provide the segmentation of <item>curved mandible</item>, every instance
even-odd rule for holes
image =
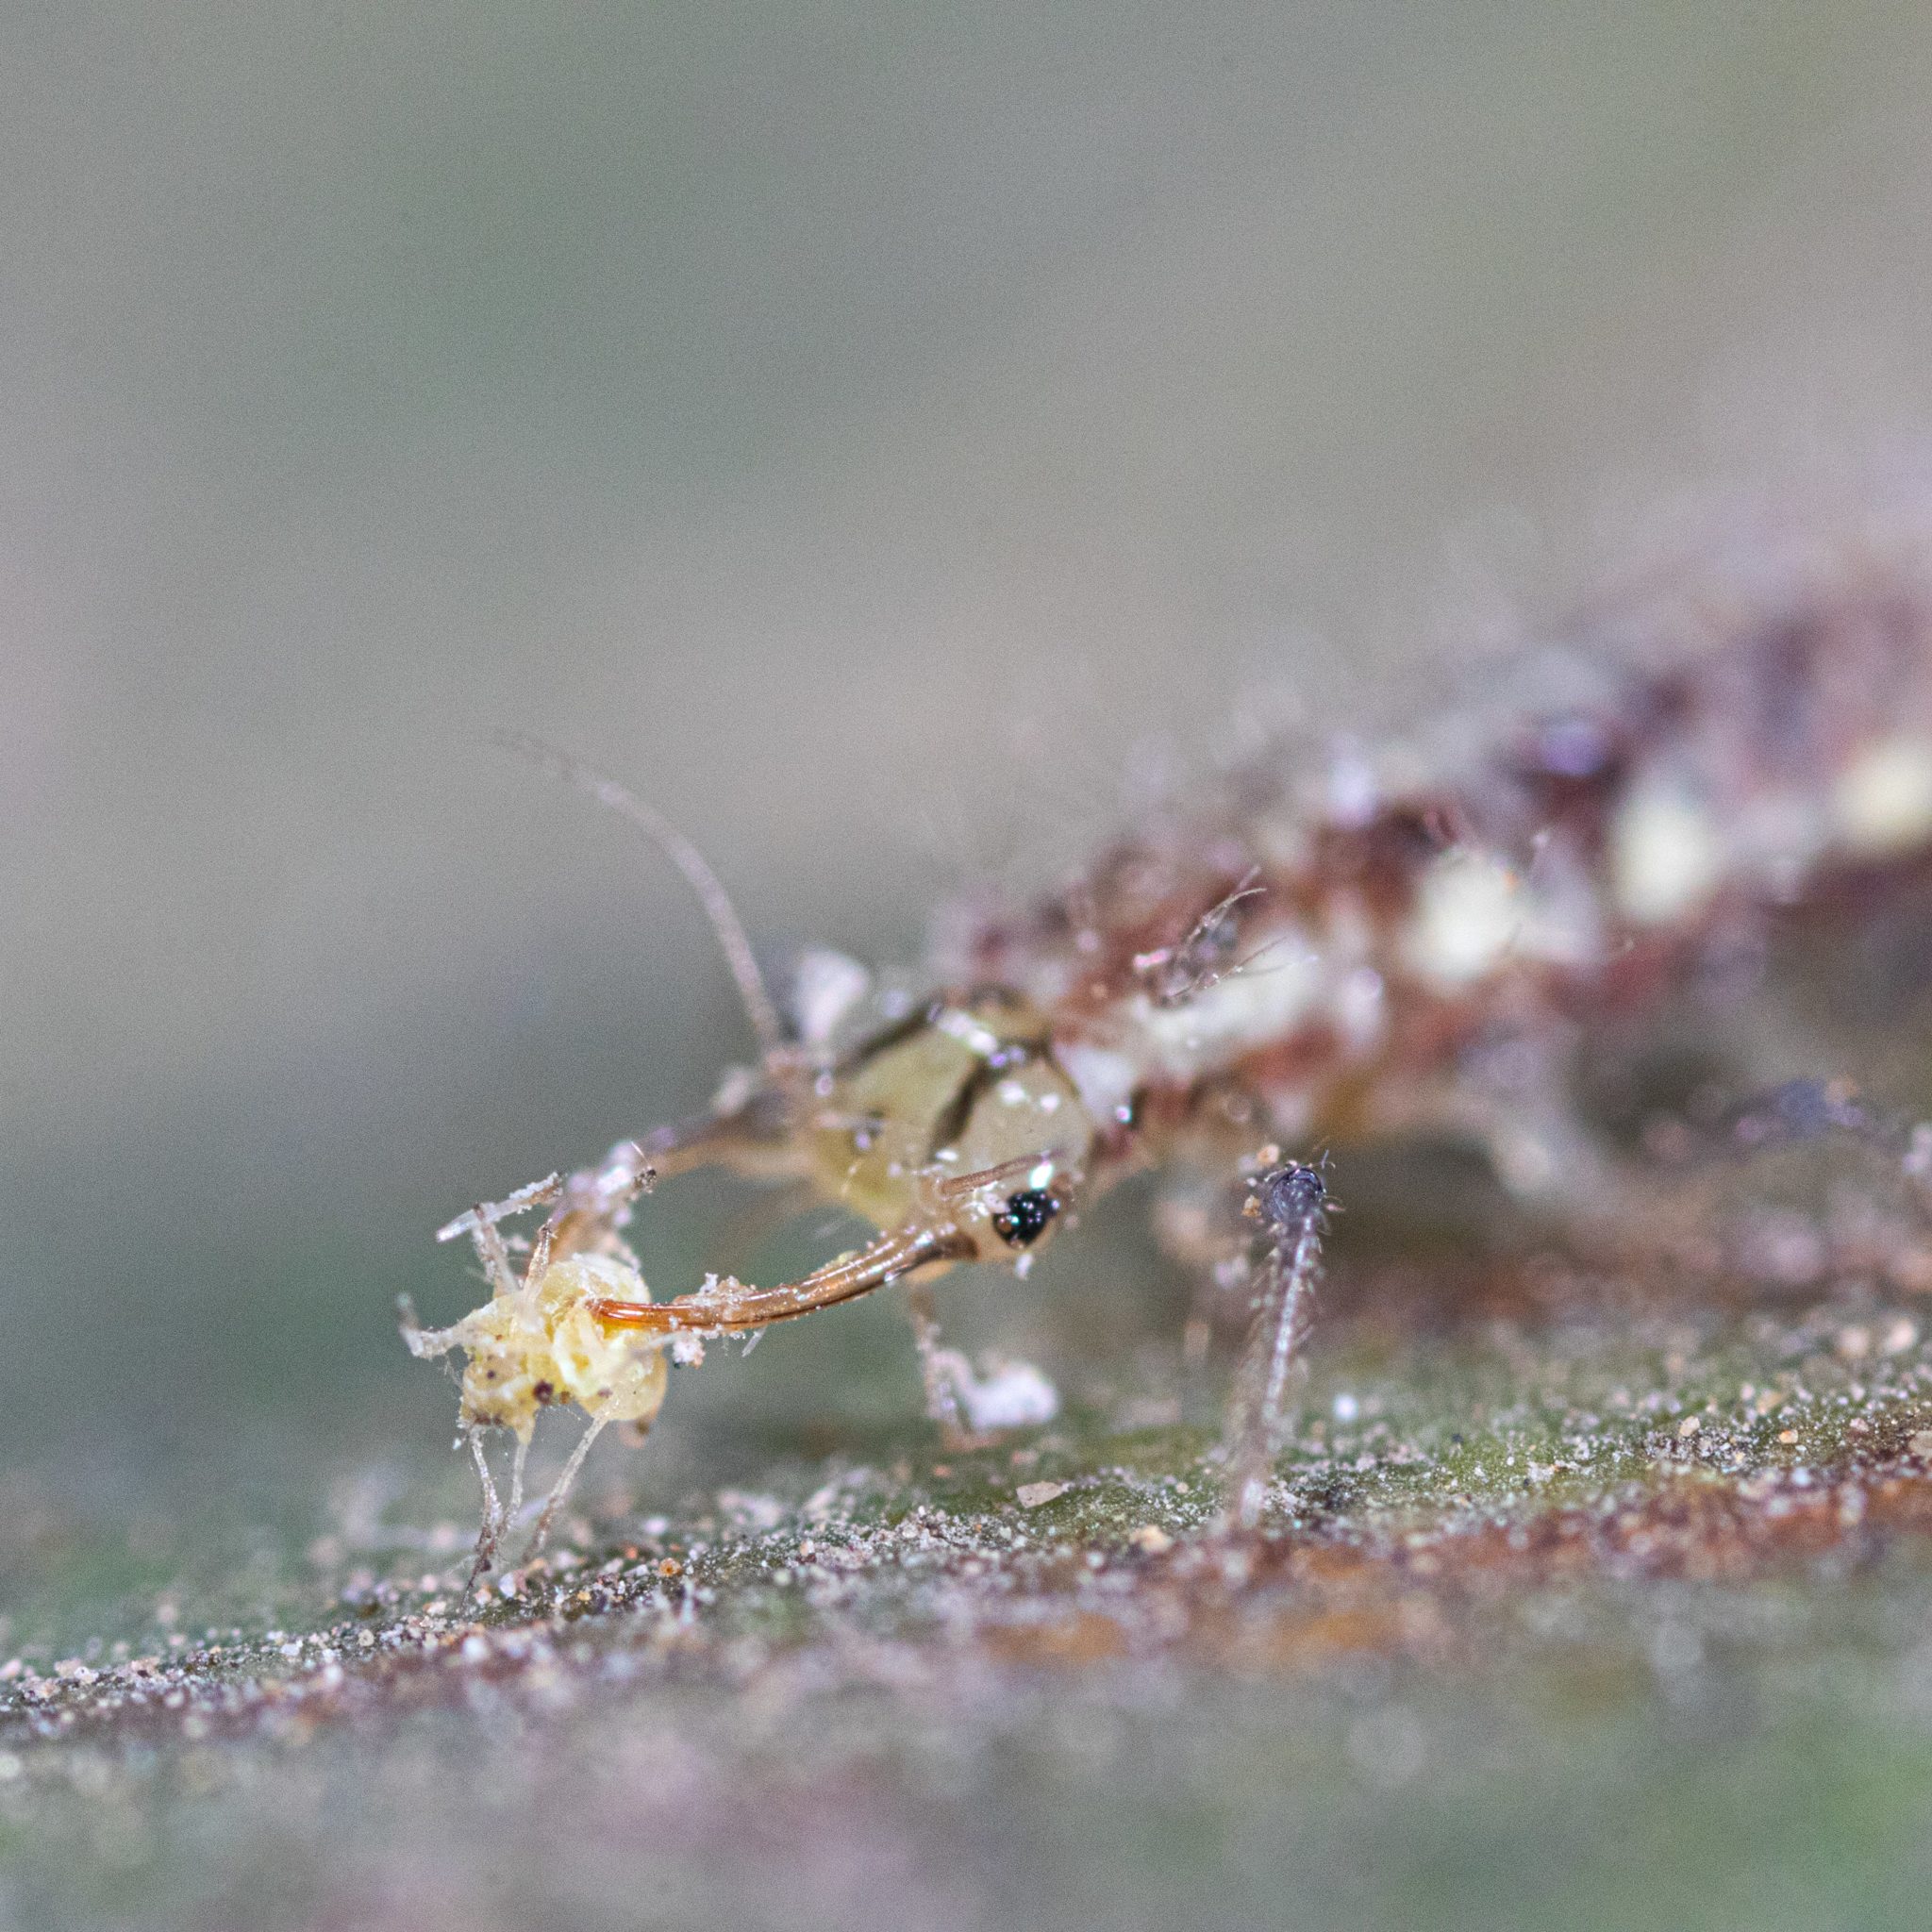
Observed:
[[[598,1298],[588,1303],[591,1313],[604,1324],[661,1337],[688,1334],[701,1339],[757,1329],[856,1298],[935,1264],[973,1257],[978,1248],[971,1236],[958,1228],[943,1224],[917,1224],[881,1235],[858,1252],[831,1262],[794,1282],[765,1288],[749,1287],[729,1278],[665,1304]]]

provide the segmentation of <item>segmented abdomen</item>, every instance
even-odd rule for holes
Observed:
[[[1010,986],[1051,1014],[1057,1052],[1091,1108],[1123,1140],[1186,1118],[1207,1094],[1234,1090],[1264,1099],[1274,1131],[1292,1135],[1395,1115],[1394,1088],[1451,1072],[1472,1040],[1627,1008],[1669,987],[1720,931],[1914,862],[1932,847],[1932,523],[1916,513],[1868,525],[1839,543],[1763,550],[1592,614],[1557,644],[1486,671],[1484,693],[1367,754],[1287,749],[1238,774],[1213,804],[1118,843],[1057,892],[1017,911],[977,910],[958,922],[936,964],[952,981]]]

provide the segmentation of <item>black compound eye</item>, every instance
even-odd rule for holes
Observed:
[[[1003,1241],[1016,1248],[1029,1247],[1044,1231],[1058,1212],[1060,1205],[1051,1194],[1042,1190],[1024,1190],[1008,1197],[1003,1209],[993,1217],[993,1226]]]

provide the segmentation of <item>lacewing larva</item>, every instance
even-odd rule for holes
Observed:
[[[958,1261],[1006,1263],[1017,1272],[1129,1171],[1245,1173],[1274,1257],[1260,1269],[1259,1324],[1231,1405],[1232,1515],[1257,1521],[1326,1202],[1316,1170],[1252,1151],[1450,1130],[1477,1138],[1508,1188],[1588,1208],[1616,1183],[1568,1096],[1574,1063],[1594,1023],[1659,1007],[1722,945],[1807,910],[1852,920],[1932,855],[1932,504],[1912,499],[1825,535],[1766,544],[1600,608],[1489,678],[1489,695],[1371,749],[1337,756],[1283,746],[1161,822],[1140,826],[1030,904],[958,907],[940,921],[920,999],[894,998],[837,955],[808,956],[786,1018],[765,985],[738,916],[704,858],[648,806],[542,748],[525,745],[650,833],[687,876],[709,913],[760,1041],[758,1065],[725,1080],[710,1111],[621,1143],[599,1164],[463,1216],[442,1233],[475,1237],[493,1300],[448,1330],[408,1333],[418,1354],[465,1350],[462,1416],[486,1483],[485,1563],[515,1507],[531,1421],[549,1403],[648,1425],[664,1395],[664,1358],[698,1360],[705,1341],[757,1331],[899,1282],[908,1289],[931,1414],[950,1439],[1051,1405],[1042,1384],[982,1385],[940,1341],[926,1285]],[[877,1234],[798,1279],[763,1288],[715,1275],[676,1299],[652,1301],[623,1233],[647,1185],[704,1166],[799,1185],[864,1217]],[[479,1441],[490,1427],[518,1439],[512,1504],[499,1506]],[[548,1213],[518,1275],[497,1223],[537,1207]]]

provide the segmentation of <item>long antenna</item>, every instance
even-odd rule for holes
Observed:
[[[786,1030],[758,964],[748,935],[724,885],[695,844],[655,807],[546,741],[521,731],[503,729],[494,734],[496,743],[549,771],[636,825],[677,869],[694,891],[715,933],[743,1005],[767,1057],[786,1046]]]

